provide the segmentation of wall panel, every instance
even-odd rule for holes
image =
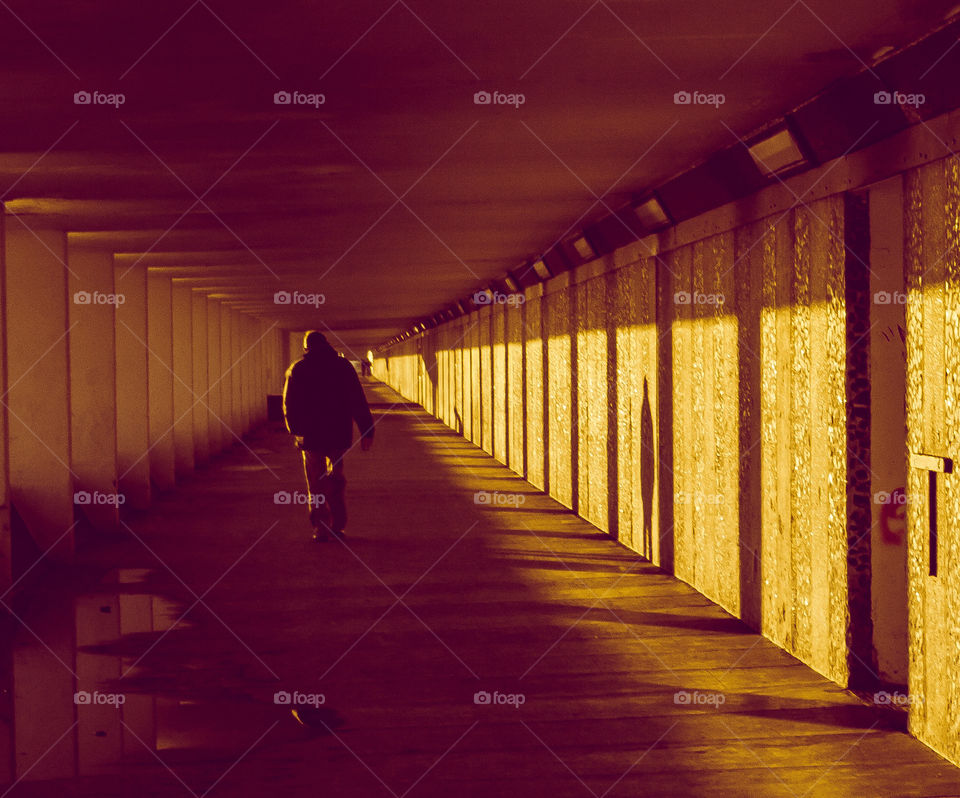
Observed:
[[[491,307],[491,368],[492,412],[491,416],[492,426],[492,453],[496,459],[502,463],[507,464],[507,453],[508,395],[505,304],[497,303]]]
[[[524,386],[526,413],[526,478],[537,488],[545,491],[547,470],[545,441],[546,435],[544,412],[545,379],[547,359],[545,355],[545,339],[541,325],[543,302],[541,288],[527,290],[523,311],[525,378]]]
[[[525,308],[523,304],[507,305],[506,312],[506,348],[508,396],[507,409],[507,442],[508,464],[513,471],[521,475],[525,475],[525,457],[524,426],[525,422],[524,359],[523,321]]]
[[[607,503],[608,453],[608,400],[605,279],[601,277],[595,277],[576,286],[577,307],[576,322],[577,467],[576,471],[578,506],[579,514],[603,531],[608,531]]]
[[[547,366],[548,377],[546,382],[547,402],[547,433],[549,437],[549,464],[548,481],[550,495],[567,507],[573,507],[572,451],[571,446],[572,424],[572,381],[575,376],[573,366],[571,343],[571,289],[565,288],[543,297],[546,310]]]

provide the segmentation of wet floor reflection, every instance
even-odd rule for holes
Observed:
[[[158,726],[159,703],[157,696],[129,688],[135,685],[145,640],[158,637],[175,626],[189,629],[189,620],[178,621],[185,607],[151,590],[149,569],[114,569],[95,588],[74,594],[63,587],[17,598],[15,624],[7,646],[10,668],[7,676],[13,705],[3,718],[3,742],[9,744],[13,754],[2,781],[52,779],[107,773],[129,757],[139,758],[161,742]]]

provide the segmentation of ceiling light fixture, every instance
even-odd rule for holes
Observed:
[[[671,220],[665,209],[659,199],[655,196],[651,196],[634,207],[633,212],[635,216],[645,231],[652,231],[671,224]]]
[[[754,142],[747,147],[754,161],[763,174],[768,177],[778,176],[808,165],[807,159],[803,153],[796,139],[787,126],[782,126],[774,132]]]
[[[585,236],[581,236],[573,241],[573,248],[584,261],[588,261],[596,257],[596,253],[590,243]]]
[[[546,280],[553,276],[550,270],[547,266],[544,260],[541,258],[534,261],[531,268],[538,277],[542,280]]]

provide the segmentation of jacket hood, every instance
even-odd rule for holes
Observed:
[[[328,343],[324,343],[319,346],[315,346],[305,352],[303,356],[307,359],[325,359],[337,356],[336,350]]]

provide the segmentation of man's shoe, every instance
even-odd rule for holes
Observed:
[[[313,532],[312,539],[314,542],[321,543],[328,542],[331,538],[330,533],[325,529],[319,527],[315,527]]]
[[[330,531],[333,537],[339,540],[345,540],[345,530],[341,528],[342,529],[334,529]]]

